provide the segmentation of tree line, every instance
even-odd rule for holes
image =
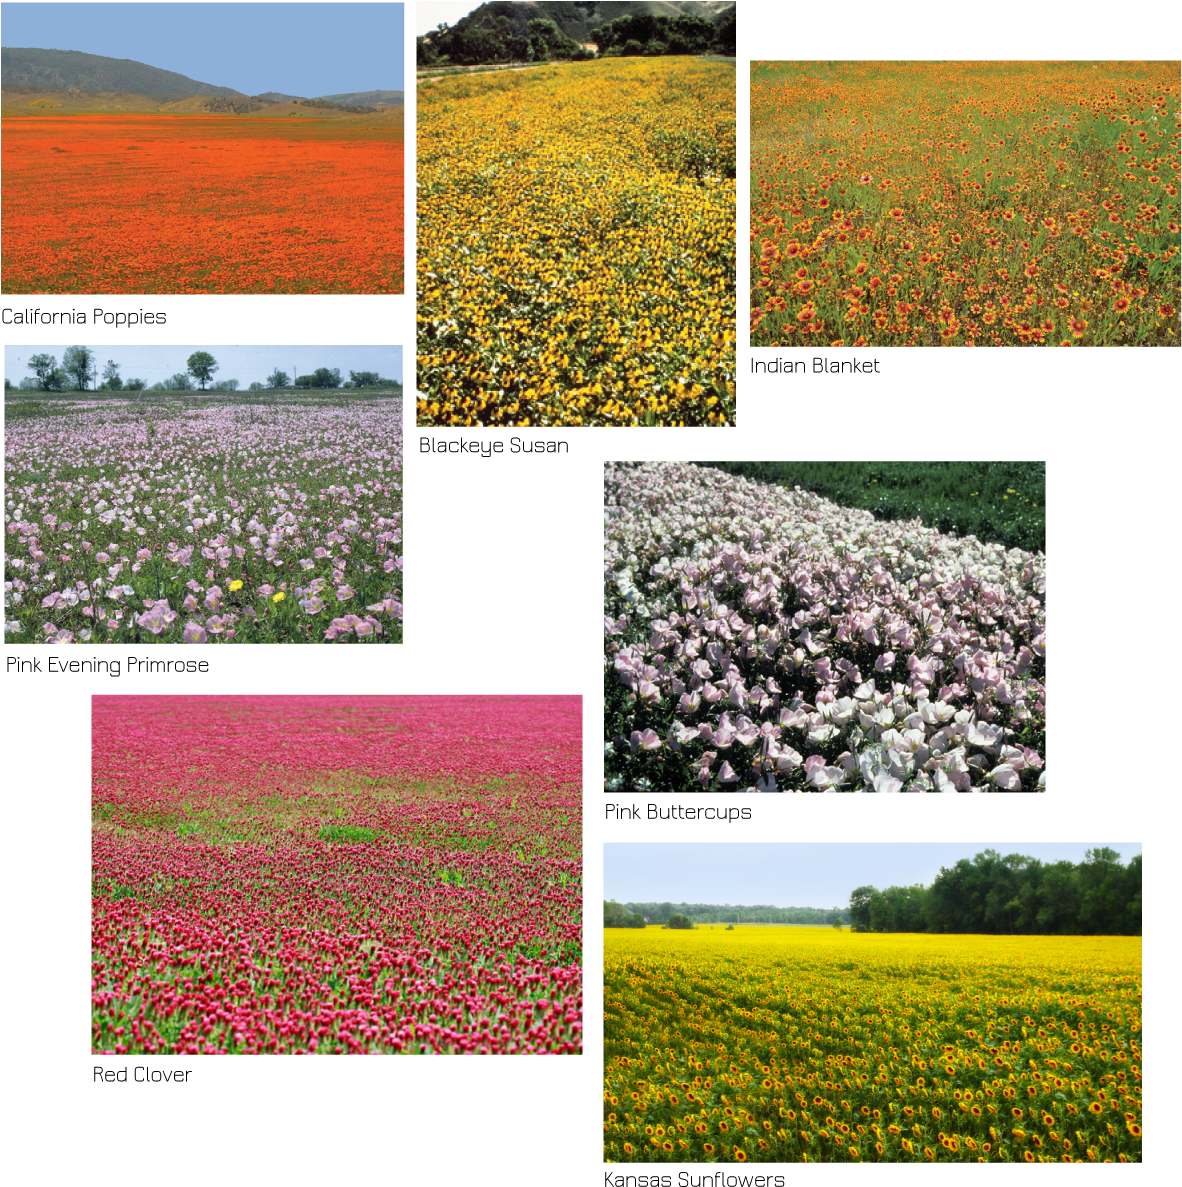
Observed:
[[[142,378],[120,376],[121,365],[109,359],[102,370],[96,391],[201,391],[230,392],[240,390],[238,379],[224,378],[213,382],[212,377],[220,368],[216,360],[208,351],[196,351],[186,360],[186,370],[149,386]],[[21,380],[18,390],[47,392],[73,390],[84,391],[99,377],[95,353],[83,345],[66,348],[60,366],[55,356],[47,353],[33,354],[27,365],[35,374]],[[254,392],[277,389],[356,389],[374,386],[402,386],[395,381],[381,378],[378,372],[367,370],[349,371],[349,379],[343,379],[340,369],[321,367],[309,374],[297,376],[293,382],[286,371],[277,368],[262,382],[251,382],[245,390]],[[14,384],[6,377],[5,391],[13,390]]]
[[[612,900],[604,902],[604,927],[643,927],[649,924],[672,927],[702,924],[779,924],[830,925],[849,922],[850,913],[848,908],[777,907],[769,905],[696,904],[663,902],[622,903]],[[670,921],[675,915],[688,920],[688,924],[676,924]]]
[[[530,7],[521,5],[487,5],[455,25],[440,24],[437,29],[416,39],[417,66],[473,65],[516,62],[581,61],[599,57],[719,54],[734,57],[736,20],[733,6],[716,21],[689,14],[669,15],[636,12],[607,22],[587,33],[599,50],[564,33],[553,19],[543,16],[529,16]]]
[[[1049,863],[1017,854],[1002,856],[990,848],[939,872],[932,885],[892,886],[883,891],[866,884],[851,892],[849,912],[852,930],[864,932],[924,932],[970,934],[1141,935],[1141,856],[1136,854],[1125,866],[1116,851],[1105,847],[1089,850],[1080,864],[1064,861]]]
[[[495,13],[482,23],[464,22],[452,28],[443,22],[433,33],[417,38],[417,62],[420,67],[451,65],[472,65],[505,62],[545,62],[553,60],[588,60],[594,58],[594,52],[561,32],[554,21],[546,18],[532,18],[522,28],[509,14]]]
[[[1135,855],[1126,865],[1114,849],[1103,847],[1087,850],[1083,862],[1060,861],[1049,863],[1018,854],[1002,855],[990,848],[940,871],[931,885],[892,886],[882,890],[864,884],[851,892],[849,907],[832,909],[655,902],[604,902],[604,927],[691,927],[701,924],[794,924],[839,926],[848,922],[854,932],[920,932],[957,934],[1138,935],[1142,934],[1142,855]]]
[[[717,23],[694,15],[682,14],[675,16],[650,13],[635,13],[607,22],[594,33],[601,57],[716,54],[726,56],[735,56],[736,17],[733,7]]]
[[[255,97],[237,95],[229,97],[213,97],[204,102],[205,110],[211,113],[222,114],[253,114],[270,105],[272,101]],[[378,107],[364,105],[337,103],[322,99],[297,99],[290,100],[297,105],[312,108],[340,111],[355,114],[372,114],[380,110]]]

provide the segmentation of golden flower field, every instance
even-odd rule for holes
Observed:
[[[418,90],[418,424],[423,425],[713,425],[734,423],[735,365],[735,74],[733,62],[673,57],[654,59],[617,59],[425,80]]]
[[[604,1157],[607,1162],[952,1162],[1133,1162],[1141,1160],[1141,937],[1026,937],[840,933],[830,928],[740,926],[730,932],[717,925],[690,931],[609,929],[604,931],[605,1090]]]
[[[821,63],[755,63],[751,83],[751,344],[860,346],[1179,345],[1179,63]]]

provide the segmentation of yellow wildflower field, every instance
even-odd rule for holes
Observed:
[[[733,61],[668,57],[652,59],[620,58],[424,80],[418,91],[418,425],[718,425],[735,423],[735,72]]]
[[[605,1086],[604,1157],[607,1162],[865,1161],[948,1162],[1141,1161],[1141,937],[1028,937],[840,933],[830,928],[741,926],[729,931],[718,925],[689,931],[608,929],[604,933]]]

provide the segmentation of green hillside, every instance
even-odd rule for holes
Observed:
[[[87,94],[118,93],[151,96],[187,96],[196,95],[233,96],[239,93],[232,88],[218,86],[194,80],[181,74],[156,68],[136,61],[89,54],[78,51],[14,47],[0,49],[0,76],[6,91],[69,91],[72,87]]]

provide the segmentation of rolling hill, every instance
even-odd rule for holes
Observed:
[[[0,76],[5,91],[68,91],[72,88],[87,94],[116,93],[152,96],[233,96],[239,93],[234,89],[197,81],[178,73],[160,69],[129,59],[120,59],[84,53],[79,51],[13,47],[0,49]]]
[[[274,90],[250,97],[233,88],[213,85],[129,59],[120,59],[74,51],[3,47],[0,68],[6,113],[35,114],[154,110],[176,114],[211,111],[232,114],[295,114],[312,116],[312,104],[317,113],[331,112],[336,104],[344,111],[362,108],[400,108],[404,103],[402,90],[370,90],[322,96],[311,99]]]

